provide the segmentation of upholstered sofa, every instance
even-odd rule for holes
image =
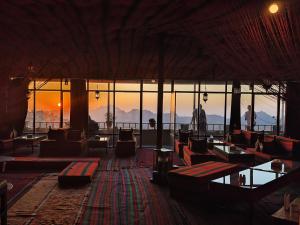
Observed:
[[[281,136],[268,135],[263,135],[265,136],[259,139],[255,148],[247,148],[246,150],[251,153],[255,154],[256,161],[261,162],[271,160],[276,158],[285,159],[290,159],[299,160],[300,158],[300,140],[293,139]]]
[[[10,133],[8,132],[6,132],[0,131],[0,149],[1,151],[13,149],[13,138],[10,137]]]
[[[48,133],[48,137],[46,140],[42,140],[40,143],[40,156],[45,157],[55,157],[74,156],[78,156],[82,154],[86,151],[87,143],[85,139],[81,137],[81,133],[79,130],[59,129],[51,129]]]
[[[179,138],[175,140],[175,152],[180,156],[178,157],[183,158],[184,156],[184,154],[183,149],[185,145],[188,145],[188,139],[193,136],[193,131],[189,130],[191,131],[182,131],[180,128],[178,135],[179,133]]]
[[[186,164],[189,165],[193,165],[209,161],[212,161],[217,160],[216,154],[212,151],[207,148],[207,140],[205,139],[189,138],[188,145],[183,147],[183,158]]]
[[[244,148],[251,148],[255,147],[255,144],[259,135],[262,133],[260,132],[249,131],[241,130],[234,130],[232,133],[227,136],[227,140],[228,142]]]
[[[119,133],[119,139],[116,144],[115,153],[116,156],[119,157],[125,157],[135,155],[136,151],[136,141],[133,135],[133,129],[124,129],[120,128]]]

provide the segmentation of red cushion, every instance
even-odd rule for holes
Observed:
[[[216,154],[209,150],[207,152],[203,153],[196,153],[190,150],[188,146],[184,146],[183,149],[183,155],[184,161],[185,161],[187,165],[192,165],[201,163],[209,161],[216,160]]]
[[[234,171],[235,171],[239,168],[237,164],[224,163],[224,162],[209,161],[209,162],[202,163],[196,165],[183,167],[169,172],[168,177],[170,178],[171,182],[173,181],[180,182],[185,180],[186,181],[197,182],[195,183],[201,184],[206,183],[211,180],[229,174]],[[186,182],[185,185],[189,185]]]
[[[63,185],[68,184],[74,184],[72,185],[91,182],[93,175],[95,174],[98,167],[98,162],[96,161],[92,161],[88,162],[73,162],[67,167],[59,174],[58,179],[59,183]]]

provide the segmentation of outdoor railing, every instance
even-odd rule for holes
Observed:
[[[35,124],[36,132],[46,133],[50,127],[53,129],[61,127],[60,126],[60,122],[53,121],[47,122],[49,121],[43,121],[41,122],[36,122]],[[173,130],[175,125],[176,126],[176,130],[182,129],[183,127],[196,130],[198,126],[194,126],[190,124],[182,123],[163,123],[163,129],[166,130]],[[115,122],[115,127],[118,128],[139,130],[140,128],[140,123],[132,122]],[[276,125],[256,125],[253,130],[260,131],[264,131],[272,133],[276,133],[276,129],[277,129]],[[207,131],[210,132],[221,132],[221,134],[224,130],[224,124],[207,124]],[[32,131],[33,127],[33,123],[30,121],[26,121],[25,124],[25,132],[29,132]],[[98,126],[99,126],[99,130],[104,130],[108,129],[107,124],[106,122],[97,122]],[[151,127],[149,123],[142,123],[142,129],[145,130],[150,130],[155,128]],[[63,127],[69,127],[70,123],[68,122],[63,122]],[[246,125],[242,125],[241,129],[245,130],[246,129]],[[226,125],[226,130],[229,130],[229,125]]]

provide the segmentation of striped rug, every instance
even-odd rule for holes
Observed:
[[[102,171],[98,173],[97,177],[92,184],[92,189],[84,210],[79,220],[78,224],[83,225],[95,225],[99,224],[104,225],[178,225],[187,225],[191,224],[183,211],[178,204],[169,197],[167,190],[159,186],[150,183],[149,179],[151,174],[149,169],[145,168],[141,168],[137,169],[125,169],[118,171]]]

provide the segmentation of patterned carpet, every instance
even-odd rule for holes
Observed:
[[[8,207],[9,207],[15,202],[39,180],[43,174],[44,173],[36,172],[28,172],[30,171],[25,172],[21,172],[17,171],[19,172],[11,172],[1,173],[0,176],[0,180],[6,180],[13,185],[13,187],[8,193]]]

